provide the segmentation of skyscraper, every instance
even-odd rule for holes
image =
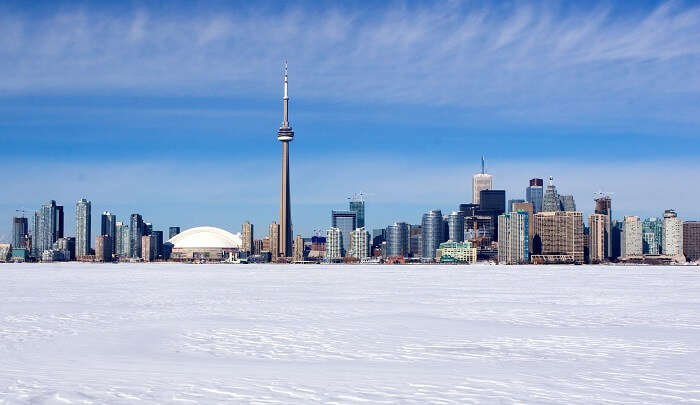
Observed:
[[[144,225],[142,216],[136,213],[131,215],[130,219],[129,236],[129,256],[133,258],[140,258],[142,253],[142,236],[144,236]]]
[[[55,232],[56,236],[57,239],[65,237],[64,236],[64,207],[62,206],[58,206],[57,204],[56,209],[56,228]]]
[[[359,260],[370,256],[370,233],[363,227],[359,227],[351,232],[350,236],[351,242],[351,247],[349,255],[351,257],[353,257]]]
[[[340,229],[336,227],[332,227],[326,231],[325,256],[326,260],[331,262],[340,260],[343,256],[342,249],[343,240],[342,242],[343,237],[342,233]]]
[[[462,242],[464,239],[464,217],[462,213],[458,211],[453,211],[448,217],[448,240],[455,242]]]
[[[296,262],[300,262],[304,260],[304,243],[303,239],[301,235],[297,235],[294,241],[293,248],[293,260]]]
[[[678,218],[676,212],[673,210],[666,210],[663,215],[662,236],[662,254],[669,256],[678,257],[683,254],[683,222],[681,218]]]
[[[532,203],[534,212],[535,213],[542,211],[543,197],[543,180],[538,178],[534,178],[529,180],[529,185],[526,189],[526,201]]]
[[[606,249],[608,245],[606,239],[607,235],[606,228],[609,224],[607,215],[597,213],[589,214],[589,261],[592,263],[602,263],[608,255]]]
[[[275,263],[281,255],[280,247],[281,239],[281,228],[278,223],[273,221],[269,226],[269,232],[268,234],[270,242],[270,246],[271,260]]]
[[[75,213],[76,217],[76,256],[78,257],[92,254],[91,253],[91,202],[82,197],[76,204],[76,209]]]
[[[533,252],[536,256],[539,255],[542,260],[546,262],[575,262],[582,263],[584,259],[583,222],[582,217],[582,213],[578,212],[548,211],[544,211],[534,215],[535,225],[535,235],[533,239]]]
[[[32,253],[34,257],[41,258],[43,251],[52,249],[54,242],[58,239],[59,225],[59,209],[54,199],[42,205],[41,209],[35,212],[32,234]]]
[[[290,256],[292,252],[292,233],[291,210],[290,185],[289,172],[289,142],[293,140],[294,132],[289,124],[288,115],[288,103],[289,99],[288,92],[288,83],[287,64],[285,60],[284,88],[283,107],[283,121],[281,126],[278,131],[278,141],[282,142],[282,163],[281,184],[280,207],[280,251],[280,255],[284,257]]]
[[[252,225],[249,221],[243,222],[241,236],[242,234],[242,250],[249,253],[253,252],[254,228],[253,223]]]
[[[111,248],[112,244],[111,237],[108,235],[99,235],[96,237],[95,252],[95,260],[99,262],[110,262],[112,259],[112,252]]]
[[[485,160],[482,155],[481,164],[481,172],[473,175],[472,180],[472,190],[473,198],[472,200],[474,204],[479,204],[481,195],[479,194],[483,190],[488,190],[492,189],[493,185],[492,180],[492,176],[486,173]]]
[[[395,222],[394,224],[390,225],[386,228],[386,256],[397,256],[408,257],[410,248],[409,243],[409,236],[410,228],[408,224],[404,222]]]
[[[530,250],[529,243],[529,222],[528,213],[524,211],[512,212],[499,215],[498,220],[499,234],[500,236],[498,246],[498,259],[499,263],[508,264],[514,264],[527,263],[529,260],[529,254]]]
[[[25,247],[25,241],[28,234],[28,219],[24,216],[20,217],[13,217],[12,242],[12,248],[21,248]]]
[[[153,249],[154,259],[164,258],[164,252],[163,231],[155,230],[157,231],[152,231],[151,235],[153,238],[153,245],[154,245]]]
[[[513,208],[514,204],[526,202],[525,201],[524,199],[510,199],[507,201],[506,208],[506,212],[511,212],[515,211]]]
[[[638,256],[643,254],[642,231],[642,223],[637,216],[625,216],[622,227],[621,242],[621,257],[625,258],[633,256]]]
[[[531,253],[532,251],[532,241],[534,233],[534,220],[533,215],[534,215],[532,203],[528,202],[524,202],[520,203],[514,203],[512,211],[515,212],[523,211],[528,213],[528,245]]]
[[[688,221],[683,223],[683,251],[688,261],[700,261],[700,221]]]
[[[110,240],[112,244],[112,253],[116,252],[116,244],[117,240],[116,235],[116,216],[112,214],[108,211],[104,211],[101,216],[101,235],[106,235],[110,236]]]
[[[659,255],[662,249],[661,245],[662,241],[662,220],[656,217],[653,217],[643,220],[643,253],[649,255]]]
[[[561,211],[561,204],[559,196],[557,192],[556,187],[553,183],[553,177],[549,177],[549,183],[544,194],[542,208],[542,212],[552,212]]]
[[[498,230],[498,216],[505,212],[506,199],[505,198],[505,190],[481,190],[480,207],[476,214],[483,216],[490,216],[492,219],[493,228],[492,229],[492,241],[499,241]]]
[[[356,212],[352,211],[339,211],[333,210],[331,217],[331,226],[340,229],[342,236],[342,249],[341,253],[344,257],[348,252],[350,248],[350,232],[357,228]]]
[[[612,227],[612,219],[611,198],[609,195],[599,194],[601,195],[595,199],[595,209],[594,213],[598,214],[607,215],[606,225],[604,230],[605,236],[605,245],[604,249],[606,258],[613,258],[613,244],[612,240],[613,236]]]
[[[435,259],[436,251],[444,240],[443,230],[444,232],[443,217],[440,210],[432,210],[422,215],[422,259]]]
[[[573,195],[559,195],[561,210],[564,211],[576,211],[576,206]]]
[[[365,227],[365,203],[362,198],[362,194],[353,196],[349,204],[349,211],[352,211],[356,213],[357,228],[361,228]]]
[[[180,227],[176,226],[172,226],[174,227],[169,227],[169,230],[168,239],[172,239],[175,236],[180,233]]]
[[[153,235],[141,235],[141,249],[142,249],[140,257],[145,261],[151,262],[154,258],[154,250]]]
[[[125,258],[130,257],[130,237],[129,226],[122,222],[118,221],[115,226],[116,226],[116,238],[117,238],[115,254],[121,258]]]

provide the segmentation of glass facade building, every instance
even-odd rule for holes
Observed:
[[[342,235],[342,241],[341,252],[342,256],[346,255],[350,248],[350,233],[357,228],[357,216],[355,211],[339,211],[333,210],[331,217],[331,227],[339,229]]]
[[[107,211],[104,211],[101,216],[101,228],[100,235],[106,235],[110,237],[111,248],[112,248],[111,252],[116,253],[116,216]]]
[[[142,236],[144,236],[144,223],[141,214],[132,214],[130,218],[130,225],[129,229],[130,233],[129,242],[129,257],[136,258],[140,258],[142,253]]]
[[[535,213],[542,211],[544,189],[543,188],[543,180],[538,178],[534,178],[530,180],[529,185],[526,189],[526,201],[532,203],[534,212]]]
[[[441,243],[445,241],[443,233],[444,227],[442,214],[440,210],[432,210],[422,215],[422,259],[434,259],[436,255],[436,251],[439,247]]]
[[[349,202],[349,211],[352,211],[356,213],[356,223],[358,228],[362,228],[365,227],[365,202],[360,200],[353,200]]]
[[[76,203],[76,248],[76,256],[78,257],[92,254],[91,253],[91,202],[83,198]]]
[[[180,233],[180,227],[169,227],[169,232],[168,239],[172,239],[175,236]]]
[[[453,211],[448,217],[447,224],[448,222],[448,240],[455,242],[462,242],[464,239],[464,217],[462,213],[458,211]]]
[[[657,255],[661,253],[662,233],[662,219],[655,217],[644,219],[643,224],[643,254],[652,255]]]
[[[12,248],[21,248],[25,247],[25,241],[28,234],[28,219],[25,217],[13,217],[12,242]]]
[[[386,256],[399,256],[408,257],[410,252],[409,238],[410,228],[408,224],[404,222],[397,222],[386,227]]]

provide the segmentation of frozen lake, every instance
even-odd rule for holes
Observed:
[[[627,403],[700,403],[700,268],[692,267],[525,266],[335,266],[123,264],[122,265],[70,264],[0,265],[0,403],[348,403]]]

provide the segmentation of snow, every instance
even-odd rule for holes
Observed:
[[[700,267],[526,266],[390,266],[110,264],[65,263],[0,265],[0,403],[96,404],[101,403],[323,403],[327,404],[430,403],[442,404],[487,403],[700,403]]]

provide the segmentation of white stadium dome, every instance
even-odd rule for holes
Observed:
[[[204,226],[200,227],[191,228],[182,232],[171,238],[168,242],[173,244],[173,248],[191,249],[208,248],[221,248],[225,249],[240,248],[242,244],[241,233],[233,234],[220,228]]]

